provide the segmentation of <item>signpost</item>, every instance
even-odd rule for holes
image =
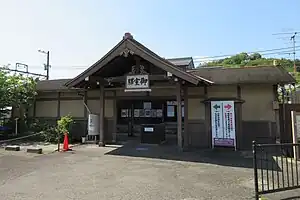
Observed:
[[[128,75],[126,78],[126,87],[125,92],[136,92],[151,91],[151,89],[149,87],[149,76],[147,74],[143,74],[141,75]]]
[[[236,148],[235,118],[234,103],[233,101],[212,101],[211,104],[211,115],[212,137],[212,147],[219,146],[234,147]]]

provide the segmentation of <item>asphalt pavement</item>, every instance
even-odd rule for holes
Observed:
[[[75,146],[74,151],[61,153],[57,152],[45,155],[36,155],[19,152],[8,153],[0,150],[0,199],[7,200],[51,200],[56,199],[89,200],[93,199],[114,200],[179,200],[226,199],[230,200],[253,199],[253,189],[252,168],[246,165],[238,165],[238,160],[231,156],[218,155],[214,157],[211,153],[181,153],[170,151],[153,151],[158,147],[138,147],[130,146],[126,148],[118,146],[104,147],[99,147],[95,145]],[[155,156],[152,154],[160,154]]]

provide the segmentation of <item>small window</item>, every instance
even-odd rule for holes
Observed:
[[[171,105],[168,105],[167,108],[167,117],[175,117],[175,106]]]

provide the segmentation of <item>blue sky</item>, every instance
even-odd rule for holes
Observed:
[[[197,56],[213,56],[227,54],[233,54],[244,51],[256,51],[290,46],[287,40],[276,39],[283,36],[274,36],[272,33],[300,31],[300,0],[254,0],[250,1],[234,0],[149,0],[87,0],[83,1],[79,0],[0,0],[0,65],[9,64],[14,66],[16,62],[27,63],[31,72],[43,73],[42,66],[46,58],[43,54],[38,53],[37,49],[50,50],[51,54],[51,69],[50,78],[69,78],[76,75],[99,59],[117,43],[121,40],[124,32],[131,32],[135,39],[139,41],[155,52],[164,57]]]

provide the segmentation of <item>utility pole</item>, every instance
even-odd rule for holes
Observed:
[[[46,69],[46,80],[49,80],[49,72],[50,66],[49,61],[50,63],[49,59],[50,61],[50,53],[48,50],[47,52],[42,50],[38,50],[38,52],[42,53],[47,55],[47,60],[46,64],[44,68],[45,71]]]
[[[287,33],[276,33],[272,35],[289,35],[293,34],[290,38],[290,39],[293,43],[293,53],[292,51],[293,57],[293,72],[295,73],[297,72],[296,63],[296,47],[295,45],[296,41],[296,37],[299,32],[291,32]],[[278,38],[281,39],[289,39],[287,38]]]
[[[50,69],[49,60],[49,54],[50,54],[48,50],[47,53],[47,59],[46,72],[47,72],[46,75],[46,79],[49,80],[49,67]],[[295,50],[295,43],[294,45],[294,52]],[[295,57],[295,54],[294,55]]]
[[[291,39],[293,43],[293,57],[294,61],[293,59],[294,63],[294,73],[298,72],[297,71],[296,66],[296,61],[295,63],[296,58],[295,43],[296,43],[295,38],[297,34],[297,33],[296,31],[292,37],[291,35]]]

